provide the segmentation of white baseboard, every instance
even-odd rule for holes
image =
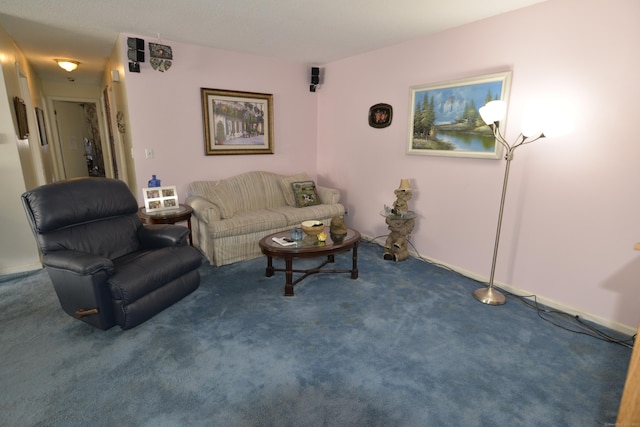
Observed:
[[[637,327],[626,325],[583,311],[579,309],[540,295],[535,295],[535,300],[540,304],[573,316],[578,316],[583,320],[591,322],[626,335],[632,336],[637,333]],[[424,260],[431,263],[442,266],[474,280],[488,284],[489,278],[442,261],[423,256],[415,252],[414,248],[411,248],[410,253],[412,257]],[[534,301],[533,297],[528,297],[535,293],[507,284],[494,281],[495,286],[505,290],[516,295],[524,295],[527,300]],[[383,247],[384,243],[376,242],[373,237],[362,235],[363,239],[379,245]]]
[[[0,267],[0,276],[12,274],[22,273],[41,269],[44,267],[39,262],[34,264],[29,264],[17,266],[5,267]]]

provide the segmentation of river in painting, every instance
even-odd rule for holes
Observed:
[[[455,146],[457,151],[468,151],[484,153],[493,152],[495,147],[495,140],[493,136],[489,135],[482,135],[475,133],[456,131],[451,131],[439,130],[436,137],[440,140],[449,142]]]

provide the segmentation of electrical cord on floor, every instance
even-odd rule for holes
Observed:
[[[542,308],[539,304],[536,295],[519,295],[501,288],[494,284],[495,288],[537,312],[539,318],[557,327],[570,332],[589,336],[593,338],[623,346],[631,349],[634,345],[637,335],[636,333],[628,339],[623,340],[615,338],[596,328],[586,323],[577,315],[573,315],[554,309]],[[423,257],[412,242],[408,241],[414,252],[420,260],[452,272],[486,286],[488,284],[468,276],[445,265],[433,261]],[[563,325],[558,322],[550,319],[554,316],[560,320],[568,323],[576,329]],[[374,244],[378,238],[388,237],[385,235],[381,235],[370,239],[364,239]]]

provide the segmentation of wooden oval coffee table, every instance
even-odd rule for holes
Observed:
[[[275,242],[272,238],[289,238],[290,231],[283,231],[269,235],[260,240],[259,245],[262,251],[267,257],[266,277],[272,277],[276,271],[284,271],[286,279],[284,290],[284,296],[294,296],[294,286],[309,275],[319,273],[351,273],[351,279],[358,279],[357,256],[357,250],[361,237],[359,232],[349,228],[345,237],[339,241],[335,241],[330,237],[328,228],[324,230],[327,234],[326,242],[320,242],[313,238],[306,237],[301,241],[297,242],[295,246],[283,246]],[[352,251],[352,269],[348,270],[328,269],[322,269],[329,263],[333,263],[335,254],[345,252]],[[304,270],[293,268],[293,259],[298,258],[314,258],[327,256],[325,260],[315,268]],[[285,269],[273,267],[273,257],[285,259]],[[293,279],[293,273],[303,273],[299,278]]]

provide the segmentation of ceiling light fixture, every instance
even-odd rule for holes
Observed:
[[[55,59],[55,60],[61,68],[69,72],[73,71],[77,69],[80,63],[77,61],[70,60],[64,59]]]

